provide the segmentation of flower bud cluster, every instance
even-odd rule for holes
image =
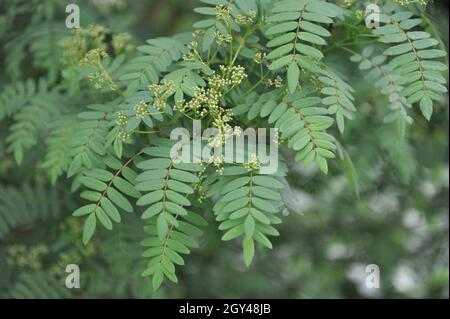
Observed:
[[[268,87],[275,86],[273,87],[278,88],[282,87],[283,83],[283,79],[279,76],[277,76],[274,80],[270,79],[267,80],[266,85]]]
[[[257,14],[256,13],[253,9],[251,12],[250,10],[249,16],[241,15],[237,15],[235,18],[235,22],[240,25],[251,25],[254,21],[256,17]]]
[[[229,6],[223,5],[219,5],[215,7],[216,18],[219,20],[222,20],[227,22],[230,19],[231,15],[231,7]]]
[[[214,33],[214,38],[219,45],[223,43],[231,43],[233,40],[233,38],[231,34],[223,35],[221,32],[217,31],[215,32]]]
[[[260,161],[255,153],[251,153],[247,162],[242,165],[249,171],[259,170],[261,167]]]

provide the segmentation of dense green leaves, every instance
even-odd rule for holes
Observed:
[[[320,60],[323,56],[322,52],[314,47],[316,45],[325,45],[327,41],[322,37],[328,37],[331,35],[328,30],[321,26],[320,23],[333,23],[332,18],[336,17],[337,11],[333,10],[333,5],[329,3],[321,1],[311,1],[307,0],[297,1],[288,0],[277,2],[272,9],[272,14],[267,19],[271,26],[265,31],[265,35],[271,39],[266,46],[272,49],[266,57],[273,62],[268,66],[272,70],[277,70],[286,66],[287,72],[288,88],[292,94],[295,90],[298,83],[301,63],[298,59],[298,55],[308,58],[316,59]],[[327,7],[327,11],[322,9]]]
[[[141,56],[135,58],[126,64],[122,71],[122,75],[118,78],[122,81],[128,81],[130,86],[137,88],[142,85],[147,85],[151,83],[158,83],[160,74],[165,71],[175,61],[181,59],[182,55],[187,52],[183,38],[175,38],[161,38],[148,40],[146,45],[140,46],[139,45],[138,50],[141,54]]]
[[[385,64],[386,56],[382,55],[373,55],[374,47],[369,46],[360,54],[355,55],[351,57],[352,61],[359,63],[359,69],[369,71],[367,75],[368,80],[374,83],[375,87],[379,88],[380,92],[388,97],[388,111],[383,120],[388,123],[396,121],[400,135],[404,137],[406,124],[411,124],[413,120],[408,113],[408,109],[410,109],[411,105],[401,93],[404,87],[400,83],[400,76],[393,72],[392,68],[387,64]]]
[[[168,214],[162,214],[156,217],[150,219],[144,229],[149,236],[140,243],[147,248],[142,256],[146,258],[150,258],[146,269],[142,274],[143,277],[149,276],[153,276],[153,289],[157,290],[165,278],[176,283],[178,280],[174,270],[177,265],[184,265],[184,259],[181,255],[190,253],[190,249],[198,247],[198,242],[191,237],[203,234],[199,227],[206,226],[206,222],[198,213],[188,212],[185,216],[177,215],[168,218]],[[170,224],[169,229],[165,234],[161,234],[161,223],[164,227],[169,224],[168,219],[170,219]]]
[[[41,78],[37,85],[32,81],[29,81],[25,84],[19,83],[15,86],[7,87],[5,91],[0,97],[0,120],[4,117],[13,115],[14,124],[9,127],[10,134],[7,136],[6,141],[8,145],[7,151],[13,153],[15,159],[17,164],[21,164],[25,155],[25,151],[38,143],[38,138],[40,131],[46,128],[46,125],[59,115],[60,111],[57,107],[57,102],[60,98],[58,90],[51,90],[45,80]]]
[[[187,209],[191,204],[188,196],[193,193],[193,184],[200,182],[197,173],[202,170],[199,164],[178,164],[170,156],[170,147],[150,147],[143,150],[147,154],[158,154],[162,157],[156,157],[145,159],[136,165],[142,172],[136,177],[137,183],[136,188],[146,193],[138,199],[136,204],[145,208],[141,217],[149,223],[144,230],[152,236],[143,241],[142,245],[151,247],[144,252],[142,256],[151,258],[146,269],[142,275],[147,276],[153,275],[153,286],[154,290],[158,289],[165,277],[173,282],[177,282],[175,271],[175,265],[183,265],[184,261],[180,254],[188,254],[191,247],[198,245],[190,236],[197,236],[203,233],[197,226],[203,226],[207,223],[201,216]]]
[[[83,241],[86,245],[90,240],[95,232],[97,221],[109,231],[113,228],[113,221],[117,223],[121,223],[121,217],[118,208],[129,212],[133,212],[133,207],[127,197],[138,198],[142,195],[135,187],[137,174],[132,171],[129,166],[133,162],[134,157],[122,164],[118,163],[119,167],[113,165],[116,169],[113,174],[108,170],[96,168],[88,171],[80,178],[80,183],[89,190],[82,191],[80,196],[84,199],[94,203],[83,206],[77,209],[73,214],[75,216],[87,216],[84,226],[83,237]]]
[[[440,100],[440,94],[447,92],[447,88],[443,85],[447,82],[440,72],[446,71],[448,67],[444,64],[433,60],[434,59],[445,57],[447,54],[444,50],[432,48],[440,43],[431,37],[427,32],[413,30],[421,23],[421,19],[413,18],[413,14],[409,12],[397,12],[388,17],[388,20],[385,25],[373,31],[374,34],[380,36],[379,42],[390,44],[390,47],[383,52],[384,56],[392,57],[388,64],[389,68],[398,77],[394,82],[402,87],[399,95],[406,98],[406,103],[409,104],[419,103],[421,112],[428,121],[433,111],[433,101]],[[404,113],[402,118],[407,119]]]
[[[46,155],[42,166],[47,171],[52,183],[55,184],[58,177],[68,170],[69,165],[71,162],[71,157],[69,156],[70,146],[68,142],[76,132],[78,120],[75,116],[61,116],[60,118],[54,121],[51,125],[52,129],[51,133],[47,139],[46,143],[48,146],[48,151]]]
[[[322,75],[318,78],[324,85],[321,92],[324,96],[322,99],[322,104],[327,105],[329,114],[335,114],[337,124],[340,131],[342,134],[344,131],[344,118],[352,120],[354,116],[353,114],[356,110],[354,105],[353,88],[333,73],[328,71],[322,71]]]
[[[2,120],[6,117],[10,116],[18,110],[29,102],[31,98],[40,93],[46,93],[44,92],[39,92],[35,82],[29,78],[28,80],[24,82],[20,81],[13,84],[10,84],[4,87],[2,92],[0,96],[0,120]],[[47,85],[44,80],[40,80],[39,88],[44,88],[45,92],[47,89]]]
[[[61,284],[61,281],[47,271],[47,272],[40,270],[41,271],[28,272],[22,273],[16,282],[8,292],[9,298],[20,299],[61,299],[74,297],[71,291]]]
[[[71,135],[68,141],[69,150],[68,155],[70,159],[70,163],[67,172],[67,176],[71,177],[83,172],[84,169],[91,169],[97,166],[102,162],[101,158],[106,155],[106,143],[108,132],[108,123],[107,119],[110,114],[106,112],[111,112],[110,106],[96,105],[89,106],[90,110],[77,115],[82,121],[77,125],[77,129],[75,133]],[[96,116],[88,116],[94,114]]]
[[[278,103],[274,103],[266,104],[268,108],[262,107],[261,114],[262,117],[268,117],[268,122],[278,128],[282,139],[286,139],[290,148],[296,151],[296,160],[302,160],[307,166],[314,161],[325,174],[328,172],[327,158],[335,158],[334,152],[336,148],[334,143],[335,139],[332,135],[326,133],[326,129],[330,127],[334,121],[328,115],[330,111],[320,106],[321,98],[312,96],[303,96],[300,94],[293,94]],[[345,89],[348,87],[341,86]]]
[[[0,240],[11,231],[11,230],[38,222],[56,220],[65,211],[61,209],[61,203],[59,200],[62,194],[44,184],[37,184],[33,185],[25,184],[21,188],[8,187],[2,188],[0,192]]]
[[[5,80],[1,81],[0,120],[5,120],[7,132],[4,145],[7,153],[0,169],[6,172],[10,167],[9,153],[27,171],[34,171],[39,179],[47,174],[54,185],[63,173],[72,181],[72,192],[79,189],[82,202],[72,214],[85,224],[79,235],[86,245],[103,228],[117,232],[130,226],[125,220],[136,217],[133,242],[129,244],[131,254],[137,255],[136,244],[141,240],[148,263],[144,268],[139,262],[134,270],[149,278],[154,291],[167,279],[177,283],[176,267],[185,264],[184,256],[199,245],[197,241],[208,218],[215,216],[224,241],[240,240],[245,265],[251,265],[258,244],[272,249],[270,237],[279,235],[274,225],[281,223],[278,213],[289,208],[289,185],[281,178],[287,170],[281,155],[294,158],[307,166],[313,163],[325,174],[329,171],[329,160],[338,155],[343,158],[342,167],[333,164],[333,173],[357,176],[350,156],[332,135],[341,132],[343,141],[358,140],[361,135],[348,122],[361,109],[360,118],[381,114],[386,122],[396,121],[403,135],[406,123],[412,123],[411,104],[417,104],[425,117],[430,120],[434,103],[446,92],[445,65],[440,61],[446,54],[428,32],[423,31],[422,22],[396,4],[383,10],[382,25],[371,34],[351,13],[359,4],[349,4],[350,11],[321,0],[203,0],[195,12],[204,17],[194,25],[194,32],[150,40],[135,48],[124,34],[117,34],[98,26],[77,31],[68,39],[76,41],[63,49],[57,43],[62,33],[45,21],[35,31],[33,22],[16,38],[16,30],[5,48]],[[223,133],[218,144],[230,136],[239,136],[242,129],[256,127],[277,128],[279,135],[270,137],[282,147],[290,148],[280,153],[279,170],[271,176],[261,175],[255,163],[228,163],[219,156],[201,163],[177,163],[170,149],[175,142],[168,139],[176,127],[192,133],[192,120],[196,120]],[[40,199],[48,198],[40,187],[18,190],[5,188],[0,195],[0,236],[19,226],[54,215],[53,194],[47,206]],[[366,72],[368,79],[388,99],[381,103],[359,95],[360,100],[355,100],[358,79],[342,60],[342,56],[363,45],[363,38],[372,44],[351,58]],[[388,146],[383,137],[383,148],[404,154],[401,163],[409,153],[395,146]],[[46,75],[46,80],[31,79],[6,85],[6,81]],[[111,259],[120,262],[128,258],[118,257],[113,246]],[[46,19],[51,20],[52,10],[43,9]],[[201,146],[219,141],[203,139]],[[28,161],[26,150],[32,150],[34,156]],[[45,1],[50,9],[55,1]],[[31,60],[28,66],[23,63],[28,56]],[[245,149],[246,160],[252,155]],[[136,232],[144,226],[145,234]],[[73,62],[61,65],[67,58]],[[379,158],[374,151],[369,157]],[[136,214],[124,215],[122,211]]]

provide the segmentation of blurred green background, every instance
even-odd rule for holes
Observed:
[[[298,214],[292,213],[283,217],[284,222],[279,228],[281,235],[274,240],[274,250],[258,250],[255,262],[247,269],[242,261],[240,244],[236,242],[222,242],[214,221],[209,217],[210,226],[199,248],[187,258],[187,265],[178,270],[179,285],[167,284],[154,295],[151,290],[151,283],[139,276],[143,262],[137,249],[140,236],[139,218],[129,217],[125,226],[117,227],[111,232],[97,234],[94,242],[85,249],[81,244],[81,224],[69,216],[76,205],[76,194],[70,194],[67,182],[58,183],[52,192],[46,184],[42,169],[35,168],[33,158],[29,158],[21,167],[16,167],[10,155],[5,152],[4,142],[6,127],[0,127],[0,192],[14,199],[14,190],[26,192],[27,187],[44,189],[36,204],[58,211],[55,218],[42,221],[31,221],[0,238],[0,297],[30,297],[33,284],[53,290],[54,297],[159,298],[321,298],[449,298],[449,181],[448,134],[449,122],[448,97],[437,107],[430,123],[415,115],[415,123],[406,140],[401,140],[393,127],[380,123],[375,116],[386,101],[368,81],[361,81],[356,66],[349,62],[349,57],[338,51],[331,51],[330,60],[348,77],[348,81],[355,89],[359,114],[340,140],[352,161],[332,163],[330,176],[324,176],[314,169],[288,160],[290,188]],[[82,25],[101,24],[116,32],[129,31],[138,45],[150,37],[169,36],[181,31],[189,31],[197,16],[191,11],[199,2],[191,0],[93,0],[73,2],[80,3]],[[434,1],[429,12],[448,48],[448,5]],[[69,291],[59,286],[67,263],[78,263],[81,269],[81,289]],[[376,264],[380,267],[381,288],[368,290],[365,285],[367,264]],[[342,165],[352,165],[356,173],[349,179]],[[4,67],[4,56],[0,52],[0,67]],[[0,11],[0,24],[7,19]],[[9,30],[0,28],[0,37]],[[1,85],[8,81],[0,76]],[[23,1],[25,11],[28,1]],[[36,147],[35,156],[41,151]]]

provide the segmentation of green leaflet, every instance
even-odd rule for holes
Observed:
[[[85,245],[89,242],[95,231],[96,225],[96,217],[95,213],[91,213],[86,220],[83,229],[83,242]]]
[[[288,87],[290,92],[293,93],[296,89],[298,84],[300,72],[299,68],[297,64],[298,63],[291,63],[288,68],[287,73]]]
[[[74,116],[63,116],[52,123],[52,130],[47,140],[48,150],[42,165],[43,167],[48,173],[51,179],[52,184],[55,184],[58,178],[68,169],[71,158],[67,155],[70,149],[68,143],[65,142],[74,134],[75,134],[78,122],[78,118]],[[78,164],[81,166],[81,160]]]
[[[242,243],[244,260],[246,265],[249,266],[254,256],[254,242],[252,238],[248,236],[244,236],[243,242]]]

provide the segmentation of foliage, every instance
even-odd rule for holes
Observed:
[[[315,190],[314,195],[327,201],[327,190],[336,174],[345,174],[357,194],[373,178],[366,169],[380,152],[386,152],[404,180],[409,179],[416,165],[408,155],[411,151],[408,141],[432,115],[443,112],[439,107],[445,92],[447,65],[442,61],[447,54],[437,35],[427,31],[429,19],[421,19],[426,6],[388,2],[382,6],[381,27],[372,30],[364,26],[363,1],[327,2],[319,0],[201,0],[202,5],[193,10],[201,17],[193,26],[193,32],[151,39],[138,46],[129,34],[93,23],[71,32],[63,27],[64,7],[56,1],[47,0],[40,4],[36,2],[7,1],[3,23],[13,34],[0,34],[3,50],[5,75],[0,80],[0,119],[7,129],[4,135],[5,158],[12,156],[17,165],[35,174],[37,182],[16,187],[0,187],[0,237],[7,237],[14,229],[55,218],[68,209],[76,218],[61,216],[59,222],[70,231],[67,238],[57,237],[51,249],[26,264],[36,265],[37,272],[19,274],[7,295],[11,297],[71,297],[66,291],[58,288],[59,269],[49,273],[41,272],[42,265],[56,258],[62,265],[68,254],[90,268],[90,293],[102,296],[112,287],[105,283],[108,272],[129,271],[133,279],[116,285],[117,292],[130,291],[142,297],[150,296],[149,286],[156,292],[166,279],[176,283],[191,250],[202,249],[219,229],[222,242],[239,239],[244,264],[249,267],[258,255],[266,256],[263,247],[277,251],[276,242],[284,219],[296,218],[281,216],[300,211],[290,186],[299,183],[289,177],[296,174],[294,162],[329,175]],[[200,120],[203,127],[213,126],[220,134],[205,144],[223,147],[228,138],[241,134],[246,127],[275,127],[279,132],[276,141],[283,151],[278,170],[270,176],[261,174],[261,163],[254,153],[246,152],[244,164],[228,163],[219,155],[206,162],[178,163],[170,151],[174,143],[169,138],[172,128],[183,127],[192,131],[192,120]],[[365,75],[379,91],[375,123],[369,121],[359,83]],[[349,75],[341,66],[351,59],[363,72]],[[80,196],[63,203],[57,194],[68,195],[67,188]],[[106,259],[112,268],[104,271],[93,270]],[[396,122],[401,138],[391,130],[391,122]],[[117,252],[115,239],[125,247]],[[132,254],[129,259],[123,261],[122,254]],[[39,14],[29,16],[34,7]],[[342,206],[351,206],[346,199]]]

